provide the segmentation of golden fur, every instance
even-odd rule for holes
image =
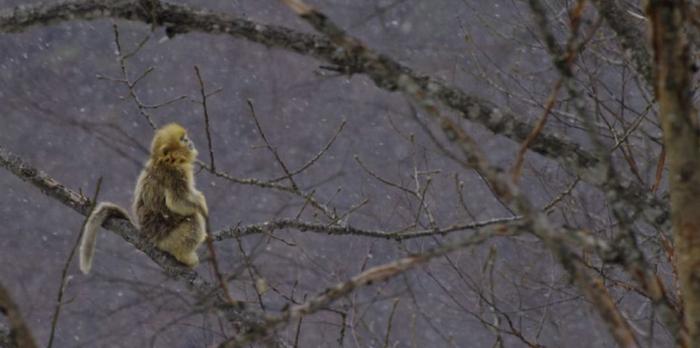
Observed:
[[[172,123],[157,130],[152,141],[150,158],[139,176],[134,193],[133,210],[142,234],[160,249],[172,255],[179,261],[190,267],[194,267],[200,262],[195,250],[206,239],[206,219],[208,212],[206,201],[202,193],[195,188],[193,174],[193,163],[197,156],[197,152],[182,126]],[[122,216],[127,215],[122,209],[111,203],[100,203],[88,218],[81,243],[81,257],[80,268],[85,273],[89,272],[94,250],[96,231],[108,217],[118,214]]]

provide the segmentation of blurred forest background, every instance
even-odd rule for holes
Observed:
[[[602,347],[618,345],[668,347],[678,340],[679,295],[671,245],[661,129],[650,70],[649,21],[639,1],[497,0],[308,0],[312,7],[346,32],[336,33],[298,1],[258,0],[125,1],[75,0],[69,3],[0,0],[0,144],[4,170],[0,170],[0,279],[39,346],[72,347],[210,347],[252,344],[309,347]],[[109,230],[100,233],[92,274],[83,276],[70,256],[85,218],[86,199],[74,206],[41,193],[55,188],[25,181],[32,173],[13,171],[12,158],[41,171],[69,189],[93,198],[99,177],[102,181],[99,199],[130,207],[135,181],[147,157],[153,122],[157,126],[176,121],[187,128],[200,153],[195,181],[209,202],[219,266],[233,297],[246,303],[243,310],[267,317],[288,313],[278,322],[265,321],[266,332],[249,334],[227,312],[187,285],[186,271],[151,250],[147,254]],[[413,255],[432,256],[367,282],[353,276]],[[196,276],[216,290],[218,281],[202,245]],[[9,344],[12,322],[0,317],[0,345]],[[350,287],[334,298],[323,300],[324,290],[342,283]],[[304,313],[291,310],[315,298],[321,304]],[[648,280],[659,280],[663,294],[655,293]],[[149,20],[179,9],[184,15]],[[218,18],[236,24],[226,29],[214,23]],[[206,94],[207,128],[201,93]],[[633,264],[623,250],[639,256]],[[59,288],[64,291],[57,314]]]

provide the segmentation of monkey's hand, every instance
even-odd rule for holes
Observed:
[[[194,190],[193,195],[199,205],[199,207],[204,216],[208,216],[208,208],[205,197],[204,196],[200,191],[196,190]]]

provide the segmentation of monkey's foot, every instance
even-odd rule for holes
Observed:
[[[175,255],[176,259],[187,266],[191,268],[195,267],[199,264],[199,260],[198,255],[194,252],[192,252],[192,253],[180,255]]]

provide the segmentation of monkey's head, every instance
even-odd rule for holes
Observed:
[[[198,153],[193,143],[188,137],[186,129],[175,123],[170,123],[158,129],[154,136],[151,147],[151,157],[156,163],[177,165],[194,162]]]

